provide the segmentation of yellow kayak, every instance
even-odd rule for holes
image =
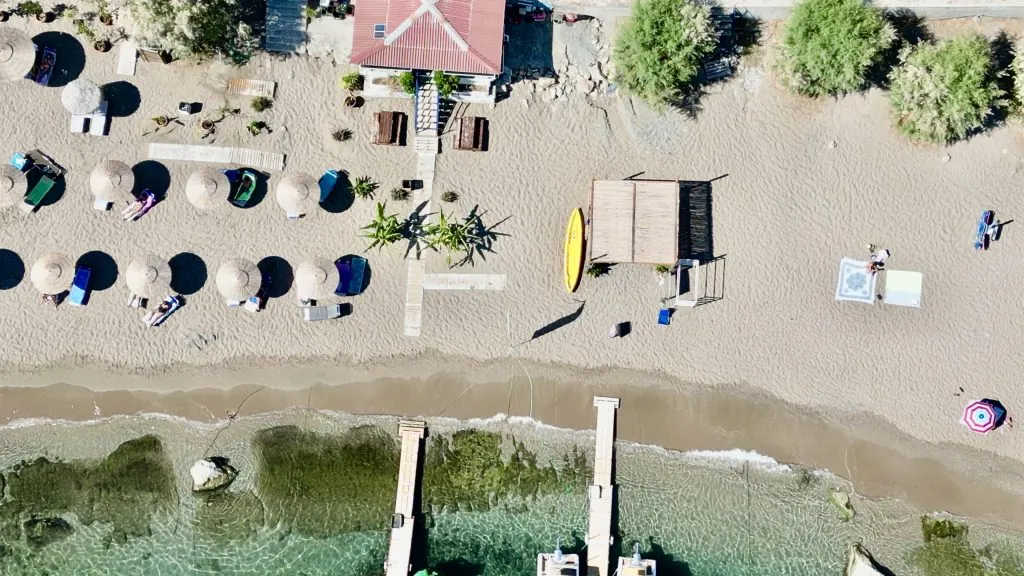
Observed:
[[[566,228],[564,250],[564,277],[565,285],[569,293],[575,292],[578,287],[582,273],[583,265],[584,226],[582,209],[577,209],[572,212]]]

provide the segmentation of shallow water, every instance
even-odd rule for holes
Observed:
[[[37,510],[69,520],[75,532],[40,548],[1,539],[0,574],[23,575],[57,574],[96,575],[274,574],[364,576],[382,573],[392,502],[384,493],[362,485],[360,494],[351,493],[348,473],[359,473],[344,462],[315,462],[311,469],[334,475],[333,481],[315,478],[306,493],[330,494],[331,501],[314,501],[296,493],[279,519],[274,517],[275,502],[267,491],[254,441],[257,431],[289,424],[336,439],[359,425],[373,425],[386,432],[383,467],[397,467],[397,420],[311,412],[290,412],[235,420],[231,425],[204,425],[156,417],[119,418],[86,424],[41,424],[0,430],[0,468],[7,477],[17,462],[42,456],[70,461],[104,458],[124,441],[150,434],[158,436],[172,465],[177,494],[150,521],[151,535],[123,537],[101,521],[87,525],[66,510]],[[620,545],[628,550],[637,541],[646,556],[657,558],[661,575],[725,576],[841,574],[848,543],[860,540],[897,574],[924,574],[911,561],[912,552],[922,546],[920,511],[898,501],[853,498],[857,516],[847,522],[828,500],[830,489],[849,489],[843,481],[827,473],[795,470],[759,459],[709,458],[668,452],[657,448],[619,444],[616,455]],[[461,502],[424,491],[426,538],[417,559],[447,575],[533,575],[537,552],[550,550],[559,538],[565,551],[579,551],[586,531],[586,484],[565,470],[566,457],[576,445],[588,456],[593,445],[593,434],[501,421],[462,423],[449,420],[431,422],[428,450],[437,450],[438,440],[467,425],[502,434],[503,462],[507,462],[515,439],[536,462],[522,464],[511,481],[508,467],[499,471],[481,443],[468,466],[444,470],[454,479],[428,477],[427,484],[460,496]],[[189,488],[188,467],[206,453],[228,457],[241,473],[227,494],[213,500],[193,496]],[[1000,551],[1020,546],[1022,536],[971,523],[970,540],[977,547],[994,542]],[[498,495],[474,494],[457,482],[480,461],[480,485],[501,480]],[[550,465],[559,470],[556,476],[544,472]],[[466,449],[448,455],[457,460]],[[298,510],[302,519],[287,516]]]

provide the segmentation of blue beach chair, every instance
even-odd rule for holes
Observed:
[[[974,244],[975,250],[987,250],[990,243],[990,233],[994,218],[994,211],[988,210],[982,212],[976,231],[976,240]]]
[[[365,258],[356,255],[337,260],[335,264],[339,272],[339,283],[335,291],[335,295],[340,296],[352,296],[360,294],[362,290],[367,262]]]
[[[70,304],[78,306],[82,306],[87,303],[88,295],[88,283],[90,278],[91,272],[90,268],[80,267],[76,267],[74,277],[68,299]]]
[[[327,200],[336,187],[339,176],[338,172],[335,170],[327,170],[319,181],[320,197],[319,202],[322,204]]]
[[[672,309],[668,308],[659,310],[658,319],[658,325],[670,325],[672,313]]]

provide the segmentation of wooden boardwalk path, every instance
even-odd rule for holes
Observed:
[[[589,490],[589,516],[586,545],[587,553],[587,576],[608,576],[610,565],[610,547],[612,543],[611,529],[612,515],[614,504],[614,487],[612,475],[614,452],[616,410],[619,406],[619,398],[594,397],[594,405],[597,409],[597,425],[594,467],[594,481]]]
[[[414,512],[419,456],[425,432],[425,423],[417,421],[402,421],[399,426],[399,434],[401,438],[401,446],[400,465],[396,495],[395,513],[392,520],[392,532],[387,559],[384,565],[386,576],[407,576],[410,572],[410,562],[415,521]]]

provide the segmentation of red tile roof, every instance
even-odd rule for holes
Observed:
[[[475,74],[501,74],[505,0],[359,0],[355,7],[355,22],[351,62],[358,65],[419,70],[439,70]],[[384,38],[374,38],[374,25],[384,25]]]

